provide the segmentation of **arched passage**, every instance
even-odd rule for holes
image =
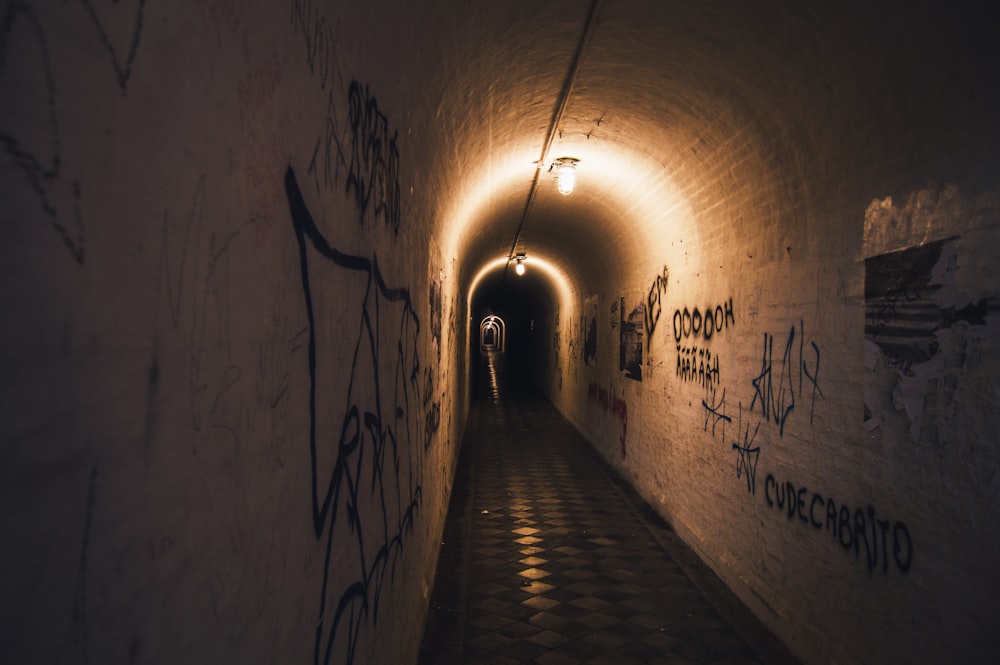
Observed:
[[[1000,62],[990,3],[644,0],[509,2],[76,2],[5,2],[0,9],[0,252],[7,482],[0,483],[6,570],[13,572],[0,613],[9,619],[0,662],[190,661],[409,662],[414,651],[469,408],[471,355],[478,352],[478,323],[492,307],[506,322],[505,348],[518,369],[754,611],[807,662],[984,661],[995,651],[997,524],[1000,417],[993,406],[1000,367],[998,230],[1000,215]],[[558,194],[548,167],[559,156],[578,159],[576,191]],[[528,257],[528,273],[516,281],[503,267],[520,252]]]
[[[505,337],[506,335],[505,324],[502,318],[496,315],[490,314],[483,319],[480,323],[479,330],[479,342],[481,350],[489,350],[502,352],[505,347]]]
[[[501,350],[509,380],[514,384],[547,390],[553,364],[558,362],[559,349],[552,346],[553,339],[558,339],[559,318],[572,310],[572,298],[567,279],[558,268],[541,256],[529,255],[524,259],[525,273],[518,276],[513,263],[501,258],[486,264],[480,271],[468,296],[469,309],[472,321],[485,321],[495,317],[503,320],[504,344]],[[473,385],[477,385],[478,352],[472,349],[468,356],[472,371]]]

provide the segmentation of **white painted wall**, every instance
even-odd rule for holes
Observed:
[[[0,5],[0,197],[4,454],[0,493],[2,662],[412,662],[415,658],[467,399],[465,281],[507,249],[510,234],[477,225],[500,213],[513,230],[577,31],[564,3],[444,5],[429,13],[410,3],[206,0],[182,3],[41,0]],[[553,339],[548,389],[554,401],[760,616],[808,662],[979,661],[996,629],[997,489],[997,205],[990,135],[981,135],[990,92],[970,68],[953,73],[934,59],[878,61],[883,24],[870,20],[852,60],[840,40],[857,19],[846,13],[827,27],[795,13],[784,28],[816,31],[817,39],[782,41],[744,28],[782,18],[781,6],[762,18],[686,10],[660,23],[639,3],[611,3],[576,95],[594,94],[567,117],[567,139],[610,147],[641,166],[657,187],[633,191],[598,191],[573,214],[574,230],[617,219],[612,241],[590,233],[591,256],[568,251],[569,236],[528,238],[584,276],[555,321],[538,323]],[[925,303],[933,331],[918,337],[930,358],[911,364],[880,345],[881,325],[899,312],[900,300]],[[618,358],[622,313],[642,319],[643,381],[623,378]],[[674,315],[711,306],[729,322],[710,339],[674,338]],[[677,373],[678,360],[705,350],[719,363],[711,382]],[[583,365],[583,325],[593,315],[598,326],[594,364]],[[624,103],[614,95],[623,65],[643,74]],[[927,281],[911,249],[941,244]],[[929,36],[901,27],[910,54]],[[580,195],[600,181],[581,172]],[[875,258],[903,250],[898,266]],[[895,26],[910,15],[877,17]]]
[[[7,663],[395,663],[415,660],[445,511],[465,398],[457,360],[456,289],[432,247],[431,191],[414,165],[418,146],[405,119],[412,111],[375,55],[381,27],[362,7],[338,12],[313,0],[169,3],[79,1],[0,5],[0,226],[6,232],[2,252],[3,481],[0,485],[0,523],[3,527],[0,661]],[[289,188],[295,182],[302,199],[290,207]]]
[[[994,526],[1000,501],[996,480],[1000,459],[996,409],[1000,323],[1000,269],[991,257],[1000,225],[997,191],[974,195],[950,185],[875,200],[834,221],[806,213],[807,232],[785,226],[804,222],[791,214],[752,219],[774,238],[808,238],[768,249],[734,231],[727,241],[712,233],[747,206],[737,199],[697,213],[704,240],[685,244],[684,254],[668,247],[635,263],[652,269],[623,274],[621,284],[597,284],[598,359],[595,367],[570,357],[559,370],[568,380],[552,399],[732,589],[807,663],[989,662],[999,602],[996,596],[1000,534]],[[620,294],[624,294],[626,316],[636,310],[644,324],[642,382],[623,378],[619,362]]]

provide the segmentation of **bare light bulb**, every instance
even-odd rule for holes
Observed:
[[[571,164],[566,163],[557,166],[557,188],[560,193],[567,196],[573,192],[575,185],[575,166]]]
[[[516,275],[520,276],[525,274],[525,267],[523,259],[518,259],[516,263],[515,269]]]

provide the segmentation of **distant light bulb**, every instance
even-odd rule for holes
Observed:
[[[557,188],[560,193],[567,196],[573,192],[575,185],[575,167],[571,164],[563,164],[557,167]]]
[[[515,269],[516,275],[520,276],[525,274],[525,266],[522,259],[518,259],[516,263]]]

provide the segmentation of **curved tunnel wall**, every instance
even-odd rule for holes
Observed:
[[[525,260],[526,270],[524,275],[516,275],[513,267],[504,260],[495,262],[492,269],[487,269],[469,290],[469,304],[472,322],[494,314],[504,320],[505,339],[502,357],[511,391],[515,393],[522,390],[529,393],[535,389],[548,387],[550,395],[552,386],[547,385],[559,371],[558,345],[558,313],[565,311],[570,306],[571,296],[564,277],[539,257],[532,257]],[[481,366],[477,348],[470,351],[471,371],[477,371]]]
[[[412,662],[415,658],[469,395],[469,288],[480,267],[508,254],[582,24],[580,3],[437,3],[433,12],[409,3],[325,4],[314,0],[163,3],[49,2],[0,6],[0,225],[9,233],[3,251],[4,482],[0,488],[4,533],[3,662]],[[905,12],[850,3],[823,10],[777,1],[721,6],[602,2],[549,154],[582,157],[577,193],[565,200],[543,181],[520,240],[566,275],[568,294],[538,282],[538,306],[559,302],[538,324],[552,341],[540,355],[542,389],[737,592],[806,662],[984,661],[995,628],[997,460],[996,392],[997,64],[986,21],[969,6],[914,2]]]
[[[417,96],[397,78],[424,20],[389,20],[374,6],[337,7],[324,2],[97,2],[0,4],[0,184],[3,280],[3,526],[0,660],[4,662],[198,663],[412,663],[418,649],[464,416],[466,366],[457,360],[465,344],[452,261],[435,253],[435,201],[447,191],[427,150],[438,138],[426,136],[440,89],[421,73],[428,90]],[[436,50],[425,48],[427,72],[435,68]],[[399,44],[398,52],[375,48],[382,40]]]
[[[858,14],[798,16],[770,5],[758,16],[674,15],[665,30],[645,32],[615,7],[605,6],[576,83],[582,91],[554,151],[571,154],[587,142],[648,138],[632,147],[634,179],[654,183],[638,206],[634,194],[616,202],[620,225],[601,220],[609,240],[578,250],[569,271],[612,253],[612,269],[575,273],[575,317],[553,311],[552,373],[542,382],[550,398],[633,483],[734,590],[807,662],[949,661],[952,657],[987,662],[995,602],[983,586],[999,546],[995,530],[981,528],[997,514],[995,437],[986,423],[996,366],[996,274],[976,248],[996,245],[997,130],[990,121],[997,62],[974,16],[917,5],[889,29],[889,16],[874,16],[869,30],[857,24]],[[566,245],[568,234],[545,215],[587,220],[579,211],[621,192],[600,177],[579,186],[580,206],[557,202],[532,212],[525,235],[554,247]],[[628,76],[649,85],[633,88],[628,122],[650,124],[630,135],[594,97],[621,72],[610,67],[625,42],[636,49]],[[679,68],[642,58],[642,38],[674,43]],[[615,252],[614,238],[625,232],[641,239],[627,251]],[[663,175],[650,177],[640,156],[662,160]],[[586,352],[589,329],[597,329],[595,355]]]

